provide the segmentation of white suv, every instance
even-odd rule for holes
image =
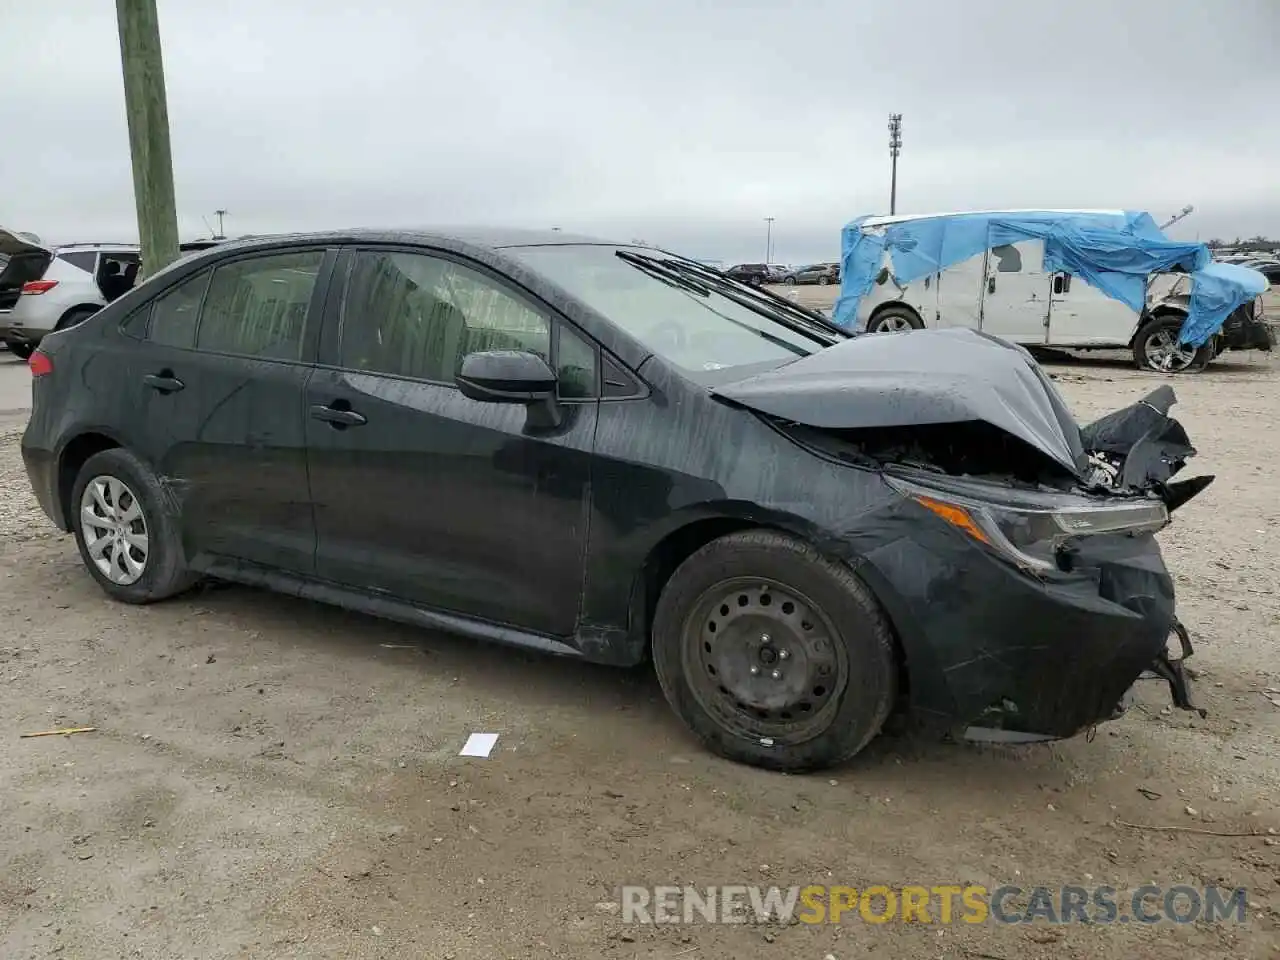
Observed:
[[[27,359],[46,334],[75,325],[130,290],[136,282],[140,266],[140,250],[137,244],[105,243],[77,243],[47,247],[33,235],[0,230],[0,257],[8,256],[7,262],[0,263],[0,339],[16,357]],[[213,245],[214,241],[199,241],[180,245],[185,254]]]

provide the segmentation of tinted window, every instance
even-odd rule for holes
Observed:
[[[497,349],[528,350],[550,361],[550,327],[547,317],[495,281],[476,271],[443,259],[420,254],[364,251],[354,256],[341,309],[340,363],[346,367],[451,384],[462,358],[470,352]]]
[[[597,395],[597,361],[595,346],[568,326],[561,324],[558,328],[558,348],[556,358],[556,370],[559,383],[558,391],[561,398],[591,398]]]
[[[194,347],[199,309],[210,278],[210,271],[205,271],[181,283],[154,300],[151,307],[147,339],[160,344],[183,348]]]
[[[95,272],[97,255],[96,251],[73,251],[58,253],[58,259],[68,263],[80,269],[90,273]]]
[[[324,250],[276,254],[238,261],[215,268],[201,315],[196,346],[199,350],[281,360],[300,360],[305,322]]]

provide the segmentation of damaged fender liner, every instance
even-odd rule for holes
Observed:
[[[1177,659],[1168,657],[1167,651],[1162,653],[1151,667],[1151,672],[1167,682],[1170,689],[1170,695],[1174,705],[1181,709],[1197,713],[1202,719],[1208,716],[1207,709],[1196,707],[1191,701],[1187,675],[1183,665],[1186,659],[1193,655],[1194,651],[1188,631],[1184,625],[1175,617],[1172,627],[1180,642],[1181,654]]]

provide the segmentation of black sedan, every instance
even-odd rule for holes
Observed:
[[[111,597],[134,604],[163,600],[208,577],[253,584],[458,634],[623,666],[651,660],[670,705],[708,746],[731,758],[780,770],[819,768],[855,755],[899,708],[933,728],[985,739],[1063,738],[1117,714],[1132,683],[1147,669],[1161,673],[1189,709],[1180,663],[1165,653],[1175,620],[1173,588],[1153,535],[1205,481],[1170,482],[1192,449],[1157,394],[1081,431],[1047,378],[1024,350],[964,329],[851,338],[818,315],[675,254],[557,234],[343,232],[230,242],[170,266],[75,329],[50,335],[31,358],[35,405],[21,447],[35,495],[56,525],[73,533],[87,571]]]

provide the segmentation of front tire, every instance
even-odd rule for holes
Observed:
[[[668,702],[694,734],[711,750],[729,759],[769,769],[796,772],[831,766],[853,757],[881,730],[896,696],[896,665],[892,633],[888,620],[867,587],[849,568],[826,558],[808,544],[780,532],[755,529],[714,540],[689,557],[671,576],[658,601],[653,627],[653,652],[656,673]]]
[[[1198,348],[1179,344],[1178,339],[1185,318],[1179,315],[1165,315],[1153,318],[1143,325],[1134,339],[1133,354],[1135,364],[1141,369],[1162,373],[1197,373],[1202,371],[1214,357],[1213,339]]]
[[[166,497],[154,472],[139,458],[123,448],[112,448],[89,457],[78,474],[68,506],[77,545],[87,570],[110,597],[124,602],[141,605],[165,599],[187,590],[198,579],[186,569],[182,548],[178,515],[166,505]]]

